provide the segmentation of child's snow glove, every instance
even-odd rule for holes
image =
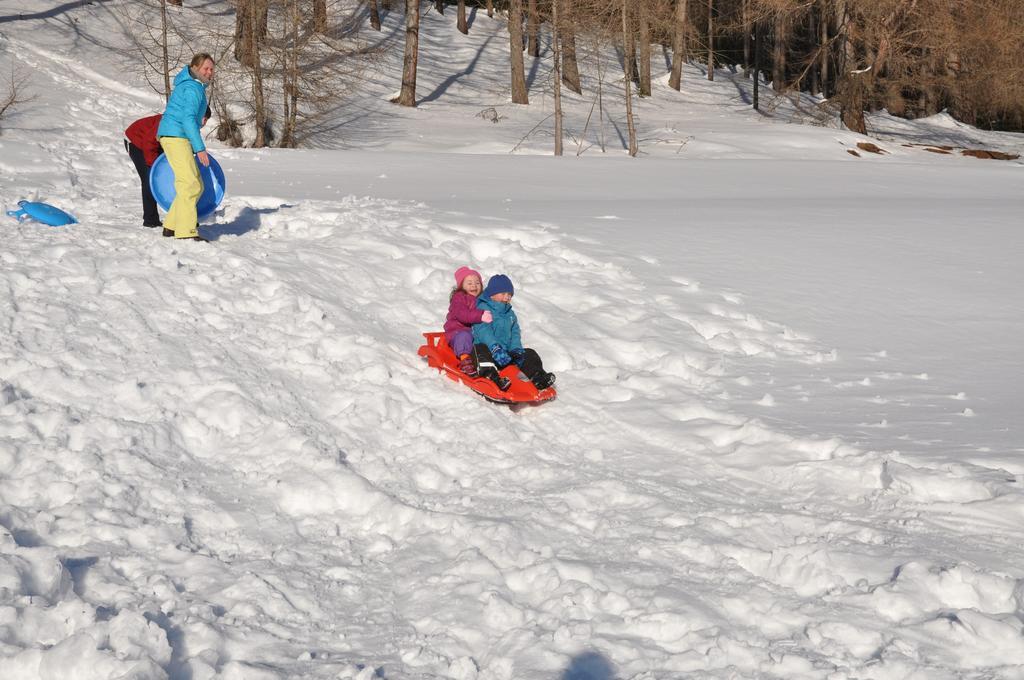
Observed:
[[[499,344],[494,344],[489,347],[490,352],[495,363],[499,368],[503,368],[513,362],[512,359],[504,348]]]
[[[511,359],[517,366],[521,367],[525,354],[525,350],[521,348],[517,349],[512,349],[508,351],[508,353]]]
[[[493,321],[493,317],[492,313],[488,310],[484,310],[483,312],[481,321],[484,323],[490,323]]]

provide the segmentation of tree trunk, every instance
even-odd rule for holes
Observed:
[[[864,113],[866,106],[866,83],[867,79],[862,77],[865,74],[853,74],[847,77],[846,90],[842,99],[841,114],[841,119],[844,125],[852,131],[862,134],[866,134],[866,122]]]
[[[236,16],[234,42],[234,55],[237,61],[245,66],[252,67],[254,63],[254,53],[258,52],[259,44],[267,37],[268,6],[266,0],[238,0],[236,7]]]
[[[820,91],[818,72],[816,60],[813,60],[808,66],[806,70],[809,79],[808,88],[810,94],[817,95]],[[814,6],[811,6],[808,11],[808,33],[812,40],[818,35],[817,19]]]
[[[836,86],[838,89],[839,81],[842,78],[846,71],[848,63],[852,63],[852,47],[849,30],[850,18],[846,6],[845,0],[838,0],[835,11],[838,46],[836,57]]]
[[[252,39],[251,46],[252,89],[255,125],[256,129],[253,147],[258,148],[266,146],[267,115],[264,91],[262,64],[259,39]],[[261,19],[265,30],[266,13],[264,8],[253,7],[247,16],[249,23],[249,32],[251,36],[258,36],[261,29]]]
[[[784,90],[786,86],[786,67],[787,47],[789,28],[789,18],[780,11],[775,17],[775,27],[773,39],[773,54],[772,65],[773,89],[778,92]]]
[[[713,7],[713,0],[708,0],[708,4],[707,11],[708,15],[707,34],[707,45],[708,49],[707,60],[707,80],[714,81],[714,36]]]
[[[951,96],[952,100],[951,108],[954,115],[961,119],[959,112],[966,108],[963,102],[962,89],[958,84],[962,75],[962,61],[957,50],[953,49],[944,56],[936,67],[936,72],[944,72],[948,85],[944,87],[940,81],[925,90],[923,95],[925,99],[920,108],[927,115],[933,115],[941,110],[939,103]],[[944,98],[944,90],[949,93]]]
[[[629,155],[634,158],[638,152],[637,137],[633,114],[631,86],[632,74],[625,58],[623,63],[624,73],[624,85],[627,125],[628,133]],[[633,32],[629,20],[628,3],[632,0],[621,0],[622,29],[624,49],[626,43],[630,41]]]
[[[562,80],[567,86],[578,94],[582,93],[580,76],[577,63],[575,41],[575,29],[573,15],[569,10],[572,0],[553,0],[559,4],[559,10],[560,24],[559,28],[560,42],[560,64],[562,71]]]
[[[864,115],[865,98],[862,80],[858,78],[858,73],[849,72],[855,66],[855,54],[850,30],[851,18],[847,10],[845,0],[840,0],[836,9],[839,20],[840,49],[838,54],[839,64],[837,69],[836,92],[840,105],[840,115],[842,123],[849,129],[866,135],[866,123]]]
[[[863,112],[873,106],[876,95],[876,82],[883,72],[893,49],[894,43],[901,32],[900,22],[905,15],[915,9],[918,0],[910,0],[896,5],[883,21],[877,48],[867,70],[857,75],[854,89],[855,95],[852,104],[856,111],[850,111],[848,116],[857,127],[847,126],[866,135],[866,124]]]
[[[837,24],[837,36],[840,46],[836,53],[837,67],[833,80],[835,93],[831,99],[838,102],[842,123],[852,131],[866,134],[865,111],[877,104],[876,80],[885,68],[896,38],[903,30],[900,24],[902,18],[915,9],[916,0],[911,0],[891,5],[891,10],[879,24],[871,26],[869,31],[861,30],[853,31],[851,17],[843,0],[838,0],[836,8]],[[877,37],[877,44],[873,45],[867,42]],[[855,45],[855,38],[860,42]]]
[[[381,0],[381,9],[384,11],[392,11],[392,0]]]
[[[283,114],[282,133],[279,142],[279,147],[292,148],[296,147],[297,105],[299,94],[299,36],[301,17],[298,6],[298,0],[289,0],[288,4],[290,25],[289,30],[289,43],[285,56],[285,67],[282,80],[283,88],[282,98],[283,104]]]
[[[486,5],[488,18],[489,17],[493,18],[494,14],[494,9],[493,0],[487,0]]]
[[[327,11],[326,0],[313,0],[313,29],[315,33],[321,34],[326,31],[327,23]]]
[[[741,18],[743,34],[743,73],[744,77],[749,77],[751,66],[751,33],[749,4],[750,0],[742,0],[741,13]]]
[[[237,0],[235,7],[235,26],[233,44],[233,56],[241,65],[247,65],[251,63],[251,54],[252,42],[249,28],[250,24],[249,15],[253,12],[252,4],[254,0]]]
[[[602,65],[603,60],[597,58],[596,63],[597,77],[596,81],[597,89],[596,95],[599,121],[599,134],[598,139],[602,153],[606,153],[607,149],[606,144],[605,123],[604,125],[605,118],[603,102],[603,91],[604,73]],[[593,54],[599,54],[601,46],[598,38],[593,36]],[[581,136],[581,145],[582,143],[582,134]],[[579,150],[577,155],[580,155]]]
[[[638,7],[639,39],[639,87],[638,94],[642,97],[650,97],[652,92],[651,71],[651,50],[650,29],[648,13],[648,9],[642,2]]]
[[[554,68],[553,78],[554,94],[555,142],[554,155],[563,156],[563,117],[561,101],[561,84],[562,76],[561,69],[560,20],[558,8],[559,0],[552,0],[552,45]]]
[[[381,31],[381,20],[377,0],[369,0],[370,18],[371,27],[377,31]]]
[[[830,96],[829,83],[829,55],[830,51],[829,44],[829,7],[827,1],[823,0],[820,5],[819,32],[820,68],[820,84],[823,95],[827,97]]]
[[[170,71],[167,35],[168,31],[166,7],[167,3],[166,0],[162,0],[161,5],[161,34],[162,62],[165,93],[165,101],[168,101],[171,93]]]
[[[180,7],[182,6],[182,0],[167,0],[167,4]]]
[[[511,94],[513,103],[522,104],[529,104],[525,75],[523,52],[522,17],[522,0],[510,0],[509,7],[509,22],[511,74]]]
[[[623,64],[625,72],[630,80],[635,83],[639,83],[639,74],[637,69],[636,48],[636,33],[633,13],[630,9],[628,5],[623,5],[623,20],[625,28],[623,35]]]
[[[404,106],[413,107],[417,104],[415,98],[417,65],[418,59],[418,39],[420,12],[418,0],[406,0],[406,34],[403,67],[402,87],[396,103]]]
[[[755,19],[754,26],[754,34],[753,49],[754,55],[753,84],[753,109],[759,111],[759,92],[761,76],[761,62],[763,35],[762,24],[761,19]]]
[[[539,18],[537,0],[528,0],[527,10],[527,51],[529,55],[535,58],[539,58],[540,54],[539,43]]]
[[[678,91],[681,87],[681,73],[683,64],[685,60],[687,24],[687,0],[676,0],[672,49],[673,53],[672,68],[669,83],[670,87]]]
[[[457,27],[460,32],[468,35],[468,27],[465,0],[458,0],[457,19]]]
[[[435,9],[439,14],[444,15],[444,8],[445,4],[444,0],[435,0]]]

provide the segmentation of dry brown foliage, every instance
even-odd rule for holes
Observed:
[[[714,60],[717,65],[751,67],[753,30],[759,26],[763,37],[760,56],[763,72],[772,74],[776,89],[823,92],[849,127],[864,130],[863,112],[885,108],[895,115],[919,117],[947,110],[957,119],[986,128],[1024,130],[1024,2],[1018,0],[737,0],[714,0]],[[704,0],[631,0],[630,8],[648,19],[650,40],[666,50],[681,50],[685,57],[708,62],[708,3]],[[566,0],[579,35],[613,36],[622,32],[619,3],[606,0]],[[681,40],[675,26],[681,3],[685,3],[685,34]]]

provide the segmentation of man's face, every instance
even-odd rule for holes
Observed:
[[[212,60],[206,59],[196,71],[196,75],[204,84],[208,84],[212,81],[214,74],[214,64]]]

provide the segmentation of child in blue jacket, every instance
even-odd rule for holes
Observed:
[[[510,303],[515,289],[508,276],[500,274],[491,277],[477,301],[477,308],[491,313],[492,319],[489,323],[479,323],[472,326],[474,342],[474,352],[479,374],[494,381],[504,391],[511,385],[509,380],[499,375],[499,371],[514,362],[539,391],[555,384],[555,374],[545,371],[541,360],[537,352],[522,345],[518,321]]]

